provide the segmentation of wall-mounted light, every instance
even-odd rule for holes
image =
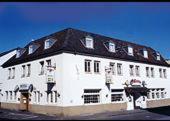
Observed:
[[[41,94],[40,92],[41,98],[43,96],[42,92]]]
[[[60,96],[59,92],[57,96],[60,97]]]
[[[106,94],[106,97],[108,97],[108,94]]]
[[[81,98],[84,98],[84,95],[82,95]]]

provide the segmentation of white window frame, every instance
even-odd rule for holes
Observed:
[[[120,103],[125,102],[124,92],[122,88],[122,91],[118,91],[112,92],[112,90],[116,90],[115,89],[111,89],[111,100],[110,99],[111,103]],[[112,95],[115,95],[113,94],[117,95],[116,94],[119,95],[121,94],[122,96],[122,100],[120,101],[112,101]]]
[[[167,78],[167,70],[165,69],[163,69],[163,77],[166,78]]]
[[[92,72],[91,68],[92,64],[91,66],[92,61],[87,59],[85,59],[84,64],[84,68],[86,73],[91,73]]]
[[[134,76],[134,65],[129,65],[129,70],[130,76]]]
[[[86,37],[85,40],[85,45],[88,49],[89,48],[93,49],[94,47],[94,45],[93,38]]]
[[[143,51],[143,56],[144,58],[148,58],[148,52],[145,48]]]
[[[155,72],[153,67],[151,67],[151,77],[154,78],[155,76]]]
[[[28,73],[27,71],[27,77],[30,77],[31,73],[31,64],[27,64],[27,69]]]
[[[133,47],[132,46],[128,46],[128,55],[133,56],[134,56]]]
[[[101,90],[99,89],[85,89],[83,95],[84,100],[83,101],[84,105],[92,105],[101,103],[101,93],[100,95]],[[98,100],[97,98],[97,102],[93,103],[95,102],[91,102],[92,101],[90,100],[91,101],[88,103],[85,102],[86,98],[85,100],[86,96],[90,96],[88,95],[93,96],[95,96],[93,95],[97,96]],[[85,90],[98,90],[98,92],[95,92],[85,93]],[[90,98],[90,99],[94,99],[95,98]]]
[[[135,65],[137,66],[135,66],[135,70],[136,76],[138,76],[139,78],[140,74],[140,66]]]
[[[26,66],[24,65],[22,65],[22,75],[21,76],[22,78],[26,76]]]
[[[146,67],[146,77],[150,77],[150,68],[148,67]]]
[[[123,65],[121,63],[117,63],[117,74],[120,76],[124,75],[123,74]]]
[[[95,59],[94,64],[94,73],[100,73],[100,61],[96,61]]]
[[[111,52],[115,52],[115,43],[111,42],[109,42],[109,51]]]
[[[117,74],[116,73],[116,68],[115,70],[116,67],[115,66],[116,64],[112,62],[110,62],[109,67],[111,68],[112,74],[113,75]]]

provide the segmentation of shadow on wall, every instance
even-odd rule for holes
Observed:
[[[170,106],[164,106],[166,107],[161,107],[153,108],[143,109],[149,111],[150,112],[164,115],[170,116]]]

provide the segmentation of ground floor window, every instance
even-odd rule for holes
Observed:
[[[99,103],[100,101],[100,89],[85,89],[84,92],[84,104],[95,103]]]
[[[40,101],[41,95],[40,91],[34,91],[34,101],[35,103],[39,103]]]
[[[50,103],[57,103],[57,99],[58,95],[57,91],[49,91],[51,92],[47,92],[47,102]]]
[[[151,99],[152,100],[157,99],[161,99],[165,98],[165,96],[166,92],[164,88],[157,88],[155,89],[149,89],[148,93],[147,94],[147,99]]]
[[[119,102],[124,100],[123,97],[123,89],[112,89],[111,92],[111,102]]]

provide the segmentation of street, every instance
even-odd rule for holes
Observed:
[[[91,115],[74,116],[66,117],[45,115],[32,113],[30,112],[16,111],[12,110],[0,109],[0,120],[8,119],[19,120],[66,120],[64,119],[71,120],[79,120],[77,119],[86,120],[122,120],[170,120],[170,107],[163,107],[161,108],[157,108],[144,110],[140,109],[128,111],[123,111],[111,112],[107,112]]]

